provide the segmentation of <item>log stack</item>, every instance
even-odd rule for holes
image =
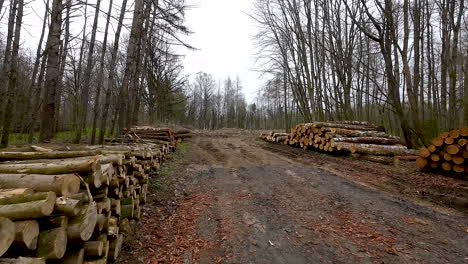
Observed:
[[[272,131],[272,132],[266,134],[262,134],[261,133],[260,138],[266,141],[276,143],[287,144],[287,140],[289,139],[289,134],[287,133],[276,132]]]
[[[174,130],[174,136],[177,141],[180,142],[185,141],[183,140],[191,138],[194,136],[191,133],[191,131],[187,129],[177,129],[179,130]]]
[[[170,151],[174,151],[177,141],[174,132],[171,128],[165,128],[146,126],[136,126],[129,129],[125,129],[123,134],[118,137],[110,138],[106,138],[106,143],[117,144],[132,143],[136,143],[158,145],[162,146],[164,148],[169,148]]]
[[[118,256],[125,237],[129,235],[133,225],[141,216],[141,209],[146,200],[149,178],[156,175],[165,155],[171,151],[165,144],[147,143],[130,143],[123,145],[87,146],[66,147],[62,150],[40,149],[44,152],[0,152],[0,264],[9,263],[83,263],[92,264],[113,262]]]
[[[421,170],[440,170],[448,172],[463,173],[468,173],[468,127],[441,133],[440,135],[432,140],[432,144],[426,148],[422,148],[419,153],[421,156],[415,161]]]
[[[386,133],[385,128],[361,121],[329,121],[325,122],[302,123],[291,129],[291,133],[286,137],[279,133],[272,133],[268,135],[261,135],[262,139],[272,142],[277,142],[305,149],[309,149],[333,153],[339,152],[348,153],[357,158],[388,164],[401,160],[416,160],[418,151],[410,150],[400,143],[400,138]]]

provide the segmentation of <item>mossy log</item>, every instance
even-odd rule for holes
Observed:
[[[13,189],[0,189],[0,199],[3,198],[10,197],[16,195],[20,195],[33,194],[34,192],[35,191],[29,188],[15,188]]]
[[[0,256],[1,256],[6,252],[13,242],[15,238],[15,224],[10,220],[6,218],[0,217]]]
[[[70,198],[82,201],[84,203],[88,203],[90,200],[89,194],[87,192],[83,191],[81,192],[67,196]]]
[[[123,160],[125,157],[125,155],[121,154],[111,154],[113,155],[109,155],[99,156],[100,157],[96,160],[101,164],[106,164],[110,163],[112,164],[121,165],[123,164]]]
[[[72,249],[68,248],[66,253],[64,257],[61,261],[60,263],[67,264],[82,264],[84,261],[84,252],[85,252],[84,248],[80,248]]]
[[[119,223],[119,227],[120,233],[125,235],[127,236],[132,234],[133,232],[133,228],[131,224],[130,225],[130,220],[127,218],[123,218]]]
[[[62,195],[67,196],[79,192],[80,186],[80,180],[78,176],[74,174],[47,175],[41,174],[0,174],[0,188],[4,189],[11,188],[29,188],[39,192],[43,192],[52,191],[58,195]]]
[[[73,158],[78,157],[93,156],[101,154],[101,151],[97,150],[92,151],[63,151],[41,152],[0,152],[0,161],[13,160],[27,160],[48,159],[56,159]]]
[[[82,201],[65,197],[57,197],[56,202],[53,210],[59,213],[64,214],[71,217],[76,216],[79,214],[81,209],[80,206],[82,203]]]
[[[396,145],[392,146],[386,145],[364,144],[353,144],[350,148],[352,153],[356,153],[363,154],[372,155],[393,156],[398,155],[403,156],[418,155],[419,153],[418,151],[410,149],[408,149],[404,146],[400,146]]]
[[[24,257],[21,257],[17,258],[0,258],[0,264],[45,264],[46,262],[44,258],[36,258]]]
[[[86,206],[81,215],[78,216],[69,220],[69,225],[67,231],[67,235],[70,240],[79,240],[86,241],[90,239],[94,231],[97,220],[97,209],[95,203],[96,202],[92,202]]]
[[[110,260],[114,261],[117,260],[118,257],[120,253],[124,239],[124,236],[121,234],[119,234],[115,240],[110,241],[109,254],[109,256]]]
[[[110,243],[109,241],[105,241],[104,243],[103,250],[103,257],[99,259],[95,259],[87,260],[82,263],[86,264],[107,264],[108,262],[108,258]]]
[[[37,248],[38,237],[39,235],[39,225],[37,221],[33,220],[27,220],[25,221],[19,221],[15,222],[15,235],[14,244],[16,244],[22,247],[27,249],[34,250]]]
[[[101,171],[101,165],[96,161],[96,157],[89,159],[78,159],[56,160],[42,160],[41,162],[33,163],[0,163],[0,173],[6,173],[4,174],[13,173],[36,174],[44,174],[53,175],[58,174],[77,173],[81,173],[85,174],[90,173],[96,171]]]
[[[132,218],[134,215],[134,203],[127,205],[121,205],[121,217],[124,218]]]
[[[46,259],[50,259],[54,260],[61,259],[65,254],[67,246],[67,233],[65,229],[63,227],[42,231],[39,236],[38,242],[38,246],[36,254],[37,257],[42,257]]]
[[[12,220],[27,219],[33,219],[42,217],[50,215],[52,212],[55,204],[56,198],[56,194],[53,192],[47,192],[45,193],[38,193],[26,195],[17,195],[0,199],[0,217],[6,217]]]
[[[84,243],[85,255],[85,256],[94,257],[100,257],[103,255],[103,251],[105,243],[104,241],[88,241]]]
[[[111,237],[115,237],[118,236],[119,232],[119,228],[118,223],[119,223],[119,219],[116,217],[110,216],[112,217],[109,217],[107,222],[105,225],[105,230],[107,230],[107,234]]]
[[[399,140],[394,138],[374,137],[336,137],[334,138],[333,138],[332,142],[340,142],[357,143],[376,144],[391,145],[400,144]]]
[[[104,214],[98,214],[97,216],[97,220],[95,228],[95,231],[100,232],[103,230],[105,225],[108,220],[108,216],[107,216]]]

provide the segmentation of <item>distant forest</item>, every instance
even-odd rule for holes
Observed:
[[[247,14],[258,27],[258,34],[251,37],[256,43],[257,68],[265,82],[253,102],[248,102],[242,92],[243,84],[240,77],[217,80],[209,73],[200,72],[194,76],[184,76],[180,48],[194,49],[183,38],[192,32],[184,19],[189,5],[183,0],[84,0],[0,1],[2,27],[0,43],[0,113],[1,145],[5,146],[20,139],[25,142],[51,142],[65,130],[71,142],[102,143],[106,134],[120,134],[124,128],[137,124],[179,124],[205,129],[229,127],[253,129],[289,129],[297,123],[319,120],[364,120],[385,126],[389,132],[402,136],[409,147],[424,145],[433,136],[444,130],[468,125],[468,19],[465,0],[352,0],[255,0],[253,9]],[[22,44],[33,26],[25,20],[34,10],[44,10],[40,24],[41,33],[35,48]]]

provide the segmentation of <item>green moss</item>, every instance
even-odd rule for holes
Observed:
[[[182,166],[185,159],[184,158],[185,154],[190,150],[190,141],[183,141],[185,142],[178,143],[177,146],[176,152],[171,154],[169,159],[164,162],[160,169],[158,177],[153,181],[151,181],[150,187],[153,192],[159,192],[164,193],[170,191],[173,187],[173,176],[176,170]]]

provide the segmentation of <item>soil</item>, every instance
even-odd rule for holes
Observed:
[[[152,180],[152,192],[141,220],[133,236],[125,247],[118,263],[366,263],[468,263],[468,182],[462,179],[419,172],[412,163],[390,166],[343,157],[335,157],[328,155],[260,141],[252,136],[241,136],[237,134],[219,132],[210,136],[201,134],[181,146],[172,159],[163,168],[160,175]]]

